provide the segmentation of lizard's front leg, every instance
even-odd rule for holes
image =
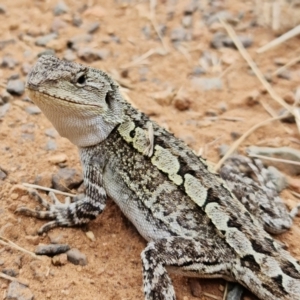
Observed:
[[[85,169],[84,176],[84,180],[86,188],[85,195],[81,198],[74,202],[66,201],[66,203],[61,203],[52,192],[48,195],[52,198],[53,203],[51,204],[42,198],[35,190],[31,190],[30,193],[40,204],[47,209],[44,211],[39,211],[30,209],[26,207],[17,208],[16,212],[41,219],[50,219],[52,220],[41,227],[38,232],[40,234],[46,232],[55,227],[62,226],[73,226],[87,223],[91,220],[95,219],[104,209],[106,204],[106,193],[101,184],[102,182],[102,174],[99,170],[99,166],[89,165]]]

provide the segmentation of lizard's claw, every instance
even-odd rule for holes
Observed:
[[[53,221],[47,223],[41,227],[38,231],[39,234],[46,232],[55,227],[61,226],[68,225],[69,221],[64,218],[64,212],[66,212],[70,204],[70,197],[66,197],[65,203],[61,203],[57,198],[53,192],[49,192],[49,196],[54,204],[49,203],[49,202],[42,198],[36,190],[30,189],[29,194],[47,210],[41,211],[35,210],[25,207],[21,207],[16,209],[15,213],[19,213],[28,216],[34,217],[40,219],[52,219]]]

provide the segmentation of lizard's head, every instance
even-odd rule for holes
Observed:
[[[61,135],[68,138],[72,142],[80,147],[92,146],[100,142],[106,138],[116,125],[122,122],[124,101],[119,92],[118,86],[107,74],[102,71],[76,63],[61,60],[53,56],[47,55],[43,55],[36,63],[29,74],[26,86],[30,97],[41,109]]]

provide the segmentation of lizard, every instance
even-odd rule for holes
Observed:
[[[212,171],[204,159],[198,156],[180,140],[136,109],[121,96],[118,85],[103,71],[74,62],[63,61],[53,56],[46,55],[40,57],[29,73],[26,85],[29,96],[52,123],[62,137],[65,137],[78,147],[84,176],[85,194],[72,203],[60,203],[53,194],[54,203],[50,204],[34,190],[29,193],[47,209],[39,212],[22,206],[16,211],[29,216],[51,220],[39,229],[40,234],[58,226],[73,226],[87,223],[97,217],[105,208],[107,196],[112,199],[148,243],[141,254],[145,300],[176,300],[175,292],[168,272],[176,272],[185,276],[205,278],[222,278],[226,280],[240,283],[260,299],[289,300],[298,300],[300,293],[300,263],[264,230],[263,226],[234,195],[220,175]]]

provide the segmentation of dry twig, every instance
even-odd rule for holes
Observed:
[[[300,60],[300,56],[299,56],[295,58],[294,58],[288,62],[284,65],[282,66],[272,73],[273,76],[275,76],[281,73],[287,68],[295,64],[297,64]]]
[[[296,161],[289,160],[278,158],[266,156],[263,155],[251,154],[251,152],[247,154],[249,155],[247,156],[251,157],[258,158],[260,159],[273,161],[278,162],[289,164],[300,166],[300,162]]]
[[[217,300],[223,300],[221,298],[212,294],[205,292],[204,291],[203,295],[210,298]]]
[[[281,116],[279,117],[271,118],[263,121],[257,124],[252,127],[247,131],[238,139],[235,141],[227,152],[222,158],[215,166],[214,168],[215,172],[217,172],[225,161],[238,147],[249,135],[259,128],[273,121],[279,120],[285,117],[286,116]]]
[[[297,118],[297,116],[295,116],[294,110],[279,96],[277,94],[272,87],[265,79],[263,75],[250,56],[242,44],[238,39],[236,34],[232,27],[225,22],[221,19],[219,18],[220,21],[226,30],[228,34],[233,41],[235,45],[244,59],[246,60],[248,64],[251,68],[254,73],[263,85],[273,99],[286,109],[289,112]]]
[[[159,31],[158,26],[156,22],[155,10],[156,6],[156,0],[150,0],[150,14],[149,19],[157,35],[161,42],[166,53],[170,52],[169,51],[167,44],[162,36]]]
[[[262,100],[260,100],[260,103],[263,107],[271,116],[271,117],[275,118],[277,115],[277,114],[270,105],[269,105]],[[284,123],[280,123],[282,127],[283,127],[286,132],[286,133],[291,134],[293,133],[292,129],[291,129],[283,124]]]
[[[12,248],[16,249],[27,254],[28,254],[37,259],[40,259],[36,254],[19,246],[13,242],[8,239],[1,236],[0,237],[0,244],[5,245],[3,246],[8,246]]]
[[[29,286],[29,284],[26,280],[15,278],[17,277],[14,277],[7,275],[2,272],[0,272],[0,278],[1,278],[11,281],[15,281],[27,287]]]
[[[156,50],[152,49],[149,50],[145,53],[142,55],[138,57],[132,61],[128,63],[121,66],[120,68],[122,69],[126,69],[130,67],[132,67],[139,64],[142,64],[142,61],[154,54],[156,53]]]
[[[287,40],[300,34],[300,25],[297,26],[285,33],[279,37],[273,40],[269,43],[258,49],[257,50],[256,52],[258,53],[262,53],[284,42]]]
[[[41,190],[51,192],[58,194],[59,194],[71,197],[76,197],[76,195],[69,193],[64,192],[54,189],[45,187],[38,185],[26,183],[23,183],[23,187],[24,186],[28,188],[32,188]]]
[[[223,296],[223,299],[221,300],[226,300],[228,292],[228,282],[226,282],[225,288]]]

